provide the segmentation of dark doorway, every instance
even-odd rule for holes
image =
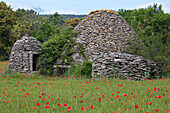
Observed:
[[[39,61],[39,55],[37,54],[33,54],[33,71],[37,71],[37,69]]]

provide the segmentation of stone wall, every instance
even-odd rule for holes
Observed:
[[[114,76],[118,76],[116,74],[117,72],[120,76],[124,76],[121,78],[124,78],[136,80],[143,80],[145,76],[145,73],[148,72],[150,73],[151,77],[155,78],[158,77],[158,76],[160,72],[160,64],[149,60],[141,56],[140,56],[129,54],[119,52],[115,52],[105,53],[101,52],[100,55],[97,56],[92,59],[93,63],[92,68],[93,72],[93,76],[102,75],[106,75],[116,77]]]
[[[38,49],[42,49],[41,48],[40,42],[36,40],[36,39],[32,37],[25,36],[23,37],[19,40],[16,41],[12,49],[10,56],[9,63],[9,67],[8,65],[9,70],[12,70],[18,72],[30,72],[28,73],[32,72],[33,66],[32,68],[33,60],[33,54],[38,54],[37,51]]]
[[[75,27],[74,31],[80,31],[80,34],[76,37],[74,37],[74,40],[79,43],[82,43],[85,49],[84,51],[85,53],[86,58],[84,57],[79,53],[78,52],[72,55],[74,60],[75,60],[75,63],[80,63],[84,61],[85,60],[89,60],[93,62],[93,73],[92,71],[93,76],[107,74],[105,75],[112,74],[112,69],[116,69],[120,72],[118,73],[123,73],[124,76],[128,76],[135,79],[135,77],[139,78],[139,79],[144,77],[145,72],[149,72],[153,74],[155,74],[151,76],[155,76],[156,71],[158,71],[158,73],[160,69],[158,64],[148,60],[140,56],[132,55],[128,54],[124,54],[126,49],[130,44],[129,41],[133,43],[135,43],[134,38],[135,38],[135,34],[134,30],[130,27],[123,17],[121,17],[118,13],[111,10],[95,10],[97,11],[92,11],[86,18]],[[78,48],[78,46],[75,46],[74,49]]]

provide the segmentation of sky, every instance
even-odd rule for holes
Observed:
[[[40,8],[43,10],[39,13],[42,14],[53,14],[56,12],[58,12],[60,14],[88,14],[92,11],[99,9],[111,9],[115,11],[116,11],[119,9],[133,9],[146,8],[150,5],[152,5],[155,3],[159,5],[162,5],[162,9],[163,9],[165,13],[169,13],[170,15],[170,0],[1,0],[4,1],[8,6],[10,5],[13,10],[17,10],[18,8],[23,9],[33,9]]]

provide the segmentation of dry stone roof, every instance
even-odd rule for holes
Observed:
[[[80,34],[76,37],[74,37],[75,41],[84,45],[85,50],[85,54],[87,57],[87,59],[84,57],[79,53],[77,53],[73,54],[73,57],[76,63],[82,62],[85,60],[89,60],[93,62],[92,69],[92,74],[93,76],[100,75],[104,75],[113,74],[113,69],[115,69],[119,72],[126,76],[128,78],[135,78],[143,79],[145,75],[145,72],[149,72],[155,75],[155,69],[158,70],[160,69],[157,63],[152,62],[152,63],[147,59],[135,55],[125,54],[124,55],[125,51],[129,44],[128,41],[136,42],[134,40],[134,31],[128,24],[122,16],[121,16],[116,12],[112,10],[102,10],[104,9],[100,10],[93,11],[83,20],[76,26],[74,30],[76,31],[80,31]],[[77,48],[79,47],[74,47]],[[155,65],[150,65],[153,64]]]
[[[36,39],[32,37],[25,36],[23,37],[19,40],[16,41],[13,47],[10,55],[9,64],[9,70],[13,70],[19,72],[32,72],[33,70],[33,54],[38,54],[37,51],[38,49],[42,49],[41,48],[40,42],[36,40]]]

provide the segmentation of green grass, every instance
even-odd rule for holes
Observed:
[[[137,81],[133,81],[113,79],[101,78],[97,80],[91,79],[92,80],[85,79],[81,80],[77,78],[73,77],[68,78],[50,77],[43,77],[35,73],[31,75],[25,74],[15,74],[9,75],[4,72],[7,68],[8,62],[4,63],[0,62],[0,111],[3,113],[32,113],[30,112],[39,113],[51,113],[49,112],[58,113],[68,113],[68,107],[71,107],[70,113],[78,113],[82,112],[86,113],[90,112],[95,113],[102,113],[100,112],[109,113],[113,112],[118,113],[147,113],[145,112],[154,113],[154,112],[165,113],[168,109],[170,112],[170,98],[169,100],[170,92],[170,79],[153,80]],[[155,96],[161,96],[161,98],[155,98]],[[44,108],[47,104],[50,108]],[[145,104],[151,102],[151,105],[147,105]],[[135,105],[138,105],[139,108],[135,108]],[[41,106],[36,106],[38,102]],[[102,99],[99,102],[99,96]],[[160,111],[155,111],[156,108]],[[61,108],[59,105],[57,104],[61,104]],[[68,106],[64,106],[65,103]],[[82,111],[82,106],[84,108]],[[127,96],[123,95],[127,94]],[[42,96],[41,98],[38,96]],[[44,95],[41,94],[44,93]]]

